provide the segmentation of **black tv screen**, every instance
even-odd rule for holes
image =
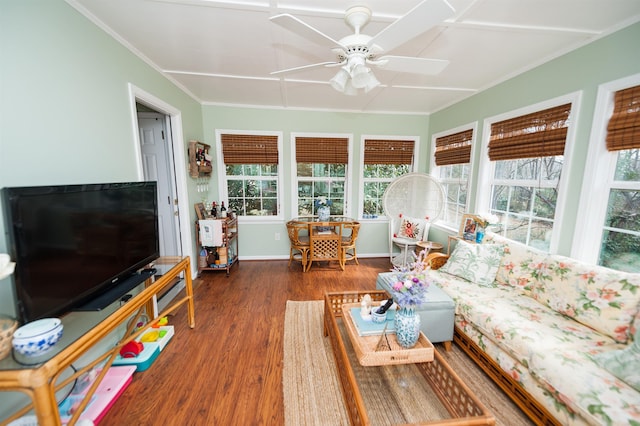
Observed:
[[[156,182],[117,183],[3,188],[4,217],[10,251],[16,263],[14,278],[16,298],[16,309],[21,321],[27,322],[46,317],[58,316],[81,306],[128,280],[140,269],[159,257],[157,195]]]

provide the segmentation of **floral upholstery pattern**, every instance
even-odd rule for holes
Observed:
[[[562,400],[555,397],[535,378],[530,373],[527,364],[515,359],[504,352],[501,348],[475,329],[475,327],[461,316],[456,316],[455,324],[461,330],[470,338],[505,371],[508,375],[519,383],[523,388],[546,408],[561,424],[569,426],[578,425],[584,425],[585,421],[575,415],[575,414]]]
[[[627,273],[611,270],[605,267],[590,265],[562,256],[549,256],[545,261],[544,267],[533,290],[533,297],[551,308],[599,331],[610,336],[618,342],[625,343],[629,340],[631,324],[637,312],[640,299],[640,274]]]
[[[592,423],[610,425],[627,425],[640,424],[640,393],[602,368],[590,358],[590,353],[570,347],[566,347],[551,351],[540,351],[533,356],[529,367],[530,371],[549,391],[563,396],[563,400],[576,412],[586,419],[590,419]]]
[[[633,387],[635,390],[640,391],[640,330],[638,330],[634,338],[633,343],[623,349],[603,352],[594,356],[594,360],[601,366],[618,378]]]
[[[433,283],[443,289],[456,302],[455,319],[457,327],[469,337],[509,375],[546,408],[560,423],[568,425],[640,425],[640,392],[600,365],[597,360],[609,354],[627,353],[634,341],[633,335],[640,327],[640,274],[629,274],[583,263],[562,256],[542,254],[490,234],[487,241],[506,245],[494,282],[485,287],[438,270],[429,272]],[[447,263],[455,260],[452,256]]]
[[[524,245],[514,241],[510,241],[505,238],[495,234],[489,233],[485,238],[485,243],[503,244],[505,248],[496,277],[497,282],[519,289],[526,294],[530,295],[536,280],[548,254],[540,252],[536,252]]]

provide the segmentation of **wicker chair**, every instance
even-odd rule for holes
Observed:
[[[308,231],[308,225],[304,223],[290,221],[286,223],[290,244],[290,253],[289,268],[291,265],[292,260],[301,261],[303,272],[305,272],[308,266],[308,262],[310,249],[310,241],[308,235],[301,235],[301,232]]]
[[[352,223],[347,223],[343,224],[343,232],[341,244],[341,250],[340,261],[342,269],[344,269],[345,263],[348,261],[354,260],[356,264],[360,265],[357,258],[356,246],[356,242],[360,226],[360,222],[354,222]]]
[[[341,244],[342,224],[337,224],[329,222],[314,222],[309,224],[310,238],[310,254],[307,271],[309,271],[314,261],[338,261],[340,267],[344,270],[341,260],[341,252],[340,248]]]
[[[431,223],[438,219],[444,211],[445,193],[440,183],[432,176],[422,173],[408,173],[397,178],[388,185],[383,195],[382,203],[385,214],[389,221],[389,247],[390,259],[394,266],[406,266],[412,260],[409,254],[415,250],[417,240],[412,240],[405,238],[399,238],[395,236],[399,229],[403,217],[411,217],[425,221],[427,230]],[[394,245],[400,249],[400,253],[394,252]],[[421,237],[426,240],[428,236],[427,232]]]

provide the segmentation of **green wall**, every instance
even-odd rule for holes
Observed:
[[[0,134],[0,187],[123,181],[137,180],[137,166],[128,84],[132,84],[182,111],[184,140],[202,138],[201,105],[62,0],[3,0],[0,4]],[[0,280],[0,312],[12,313],[13,309],[10,279]],[[0,252],[7,252],[5,237],[0,239]],[[0,212],[0,233],[5,236],[4,219]],[[194,184],[190,191],[197,193]]]
[[[423,145],[427,137],[429,117],[419,115],[363,114],[352,113],[250,108],[235,108],[205,105],[203,109],[205,143],[215,146],[215,133],[217,129],[230,130],[279,131],[283,134],[283,161],[282,168],[284,175],[283,193],[284,201],[281,209],[285,220],[278,222],[245,223],[241,226],[239,238],[241,256],[245,258],[289,258],[289,243],[286,234],[285,221],[290,219],[292,210],[291,185],[295,178],[295,170],[290,170],[291,159],[293,154],[291,144],[291,133],[328,133],[351,134],[353,141],[352,147],[354,171],[359,171],[362,135],[391,135],[418,136]],[[358,255],[384,256],[388,253],[387,224],[363,221],[358,240]],[[349,215],[356,216],[361,198],[357,191],[361,181],[355,172],[354,181],[350,183],[354,189]],[[419,153],[420,171],[426,171],[427,157],[426,148],[422,148]],[[214,178],[211,187],[209,201],[219,200],[218,183]],[[280,241],[275,240],[275,233],[281,234]]]
[[[479,141],[482,137],[482,122],[485,118],[576,91],[582,91],[581,107],[578,115],[577,146],[572,161],[569,182],[568,223],[575,222],[596,93],[598,84],[640,72],[640,57],[637,53],[637,42],[640,38],[640,24],[636,24],[427,117],[418,115],[367,114],[256,108],[238,108],[199,104],[62,0],[5,0],[0,5],[1,80],[0,117],[0,187],[11,186],[135,180],[137,168],[127,85],[131,83],[181,111],[184,140],[196,139],[215,145],[215,129],[282,131],[284,136],[284,218],[291,216],[291,184],[294,174],[289,168],[291,156],[290,137],[291,132],[345,133],[353,134],[353,164],[359,164],[361,134],[420,136],[419,171],[427,171],[431,134],[478,120]],[[240,247],[242,258],[275,258],[289,255],[284,223],[245,224],[241,230]],[[387,252],[386,224],[364,222],[359,241],[359,252],[363,255],[379,255]],[[10,294],[9,279],[0,283],[0,313],[12,310]],[[561,253],[568,254],[575,229],[568,227],[562,230]],[[201,200],[194,180],[188,179],[189,205]],[[218,182],[212,179],[209,200],[219,199]],[[355,214],[360,200],[356,189],[351,205],[351,214]],[[433,229],[432,235],[446,241],[446,232]],[[479,162],[480,148],[478,143],[473,154],[475,164]],[[6,240],[0,237],[0,251],[6,251]],[[357,173],[351,185],[357,189],[360,183]],[[476,193],[471,191],[472,211]],[[280,233],[282,239],[275,241],[275,233]],[[0,219],[0,229],[4,234],[4,225]]]
[[[559,229],[560,237],[559,254],[570,255],[574,232],[581,232],[572,226],[577,222],[578,214],[588,214],[588,212],[578,212],[579,203],[598,86],[605,83],[640,72],[640,52],[637,44],[640,39],[640,24],[635,24],[622,30],[520,75],[430,116],[429,141],[432,134],[448,130],[471,122],[478,121],[477,137],[472,156],[475,165],[473,179],[477,181],[478,165],[480,161],[483,121],[487,118],[571,93],[581,91],[580,108],[575,117],[577,127],[576,140],[571,164],[565,165],[565,170],[570,170],[568,185],[568,198],[565,208],[563,221],[565,225]],[[433,229],[432,236],[439,241],[446,241],[446,232]],[[476,191],[473,184],[469,194],[471,202],[470,211],[475,211]]]
[[[427,170],[431,134],[488,117],[579,90],[583,91],[581,109],[578,116],[578,145],[573,159],[567,215],[575,222],[596,93],[598,84],[640,72],[637,42],[640,38],[639,23],[430,116],[365,114],[226,107],[201,105],[62,0],[1,0],[0,6],[0,187],[136,180],[137,169],[128,84],[132,84],[181,112],[184,142],[195,138],[214,145],[216,129],[281,131],[284,135],[284,214],[287,219],[291,211],[291,182],[294,171],[288,170],[291,156],[290,132],[353,133],[354,165],[360,162],[360,136],[364,134],[420,136],[419,172]],[[284,223],[246,225],[241,230],[240,247],[242,258],[275,258],[289,255]],[[358,243],[362,255],[387,253],[387,224],[364,223]],[[10,278],[0,281],[0,312],[14,314]],[[574,228],[562,229],[561,252],[568,253]],[[189,205],[201,200],[194,181],[187,178]],[[216,180],[211,183],[210,199],[219,199]],[[360,198],[355,190],[351,213],[355,214]],[[446,241],[446,233],[432,228],[432,234]],[[0,238],[0,252],[7,252],[6,238]],[[9,402],[6,398],[0,406],[0,420]],[[4,220],[0,211],[0,234],[5,235]],[[474,150],[474,162],[479,161],[479,145]],[[354,175],[354,189],[359,187],[359,177]],[[280,242],[273,238],[277,231],[282,235]]]

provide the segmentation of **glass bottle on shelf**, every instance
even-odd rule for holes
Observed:
[[[206,249],[204,248],[206,247],[202,247],[199,256],[199,264],[200,268],[206,268],[208,265],[207,260],[207,256],[208,254]]]
[[[226,218],[227,216],[227,210],[225,206],[224,201],[222,201],[221,204],[220,210],[220,214],[222,218]]]
[[[217,216],[217,205],[215,201],[214,200],[212,204],[211,213],[212,217],[216,218]]]

